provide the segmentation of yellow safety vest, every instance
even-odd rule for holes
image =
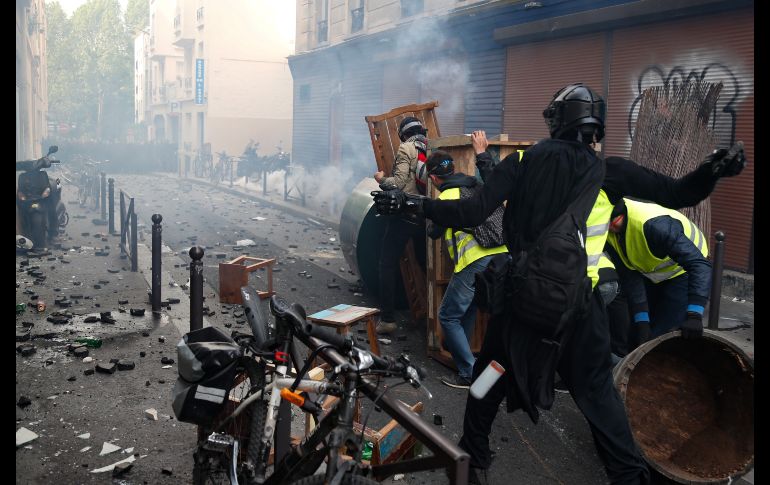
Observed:
[[[686,271],[669,257],[659,258],[651,252],[645,237],[643,228],[645,223],[652,218],[667,215],[681,222],[685,234],[701,252],[704,257],[708,256],[707,240],[693,222],[677,211],[660,206],[656,204],[641,202],[629,199],[624,199],[627,210],[625,237],[625,248],[621,248],[616,234],[610,234],[608,241],[616,250],[624,264],[630,269],[638,271],[654,283],[658,283],[682,275]]]
[[[601,189],[586,223],[587,230],[586,234],[587,238],[585,247],[587,256],[587,275],[592,279],[592,288],[595,288],[599,280],[599,267],[615,267],[603,252],[604,246],[607,239],[609,223],[613,207],[603,189]]]
[[[445,238],[450,256],[455,263],[454,273],[457,273],[473,262],[485,256],[508,252],[506,245],[490,248],[486,248],[480,245],[470,233],[460,230],[452,231],[452,228],[448,228],[445,232]],[[443,191],[439,194],[439,199],[444,200],[456,200],[460,198],[460,188],[451,188]]]

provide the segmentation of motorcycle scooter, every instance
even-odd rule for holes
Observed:
[[[47,173],[44,169],[51,167],[52,163],[59,163],[59,161],[52,158],[52,154],[59,150],[55,144],[49,148],[47,154],[38,160],[16,161],[16,171],[23,171],[18,178],[17,204],[20,214],[22,233],[27,236],[33,243],[35,248],[46,248],[49,234],[53,237],[58,234],[58,229],[66,226],[69,218],[64,205],[61,200],[61,192],[62,186],[59,178],[52,184]],[[50,213],[52,207],[55,211],[55,217]],[[49,227],[52,223],[57,227]]]

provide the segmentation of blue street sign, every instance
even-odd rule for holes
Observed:
[[[195,104],[204,104],[204,59],[196,59],[195,80]]]

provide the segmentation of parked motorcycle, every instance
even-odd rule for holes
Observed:
[[[61,200],[61,182],[58,178],[52,183],[45,169],[51,167],[52,163],[60,163],[50,156],[58,150],[58,146],[53,145],[49,149],[47,154],[38,160],[16,161],[16,171],[24,171],[18,177],[18,188],[16,201],[20,214],[22,233],[32,240],[35,248],[41,248],[46,247],[48,239],[56,236],[60,228],[66,226],[69,218],[64,205]]]

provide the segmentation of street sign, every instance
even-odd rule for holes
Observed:
[[[195,104],[199,105],[204,104],[204,59],[196,59],[195,78]]]

